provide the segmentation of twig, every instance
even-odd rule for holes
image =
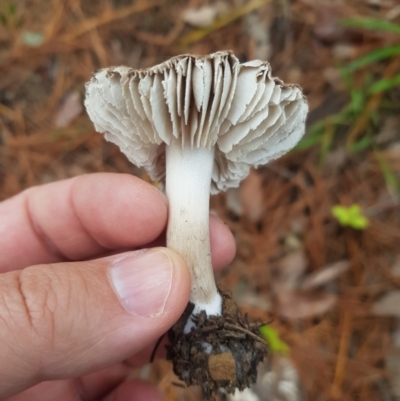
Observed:
[[[347,356],[350,337],[352,324],[352,318],[350,310],[345,310],[344,314],[340,340],[339,349],[335,371],[334,381],[333,381],[330,393],[333,399],[342,399],[342,386],[347,359]]]
[[[152,351],[150,358],[150,363],[153,363],[155,358],[155,356],[159,346],[165,335],[164,333],[157,341]]]
[[[78,27],[72,32],[63,36],[63,41],[70,41],[92,30],[100,27],[100,26],[108,24],[117,20],[125,18],[132,14],[133,14],[148,10],[150,8],[160,5],[164,3],[162,0],[147,0],[145,1],[135,2],[133,5],[120,9],[113,11],[107,11],[103,13],[99,16],[91,19],[86,20],[80,27]]]
[[[234,325],[229,323],[225,323],[225,326],[234,330],[241,331],[248,335],[248,336],[252,337],[259,342],[266,346],[268,346],[267,342],[250,331],[246,329],[239,326]]]

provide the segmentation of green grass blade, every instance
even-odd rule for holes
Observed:
[[[316,122],[309,128],[308,127],[307,133],[304,138],[301,139],[294,149],[296,151],[305,150],[310,148],[320,143],[323,135],[329,127],[345,124],[348,119],[348,115],[351,109],[351,104],[348,104],[340,111],[336,114],[325,118]],[[330,146],[329,141],[324,144]],[[330,138],[324,138],[328,140]]]
[[[359,141],[352,144],[350,150],[352,153],[356,153],[362,151],[366,149],[372,145],[374,141],[373,137],[369,135],[362,137]]]
[[[392,22],[385,20],[370,18],[353,18],[349,19],[344,19],[340,20],[340,25],[347,27],[360,28],[370,30],[388,31],[400,35],[400,25],[392,23]]]
[[[378,161],[380,168],[385,180],[387,186],[392,192],[398,196],[400,193],[400,184],[395,174],[390,167],[390,166],[387,160],[384,156],[380,151],[376,150],[375,155]]]
[[[368,92],[370,95],[385,91],[390,90],[400,85],[400,74],[388,79],[382,79],[372,84],[369,89]]]
[[[307,134],[307,136],[301,139],[294,149],[295,151],[299,151],[308,149],[318,144],[320,140],[320,135],[308,136]]]
[[[400,55],[400,45],[394,45],[379,49],[374,51],[361,58],[356,60],[345,67],[341,68],[341,72],[346,75],[350,74],[358,70],[375,62],[398,55]]]
[[[325,132],[322,135],[320,143],[319,165],[321,165],[325,162],[329,152],[331,150],[333,142],[335,130],[335,127],[331,125],[332,126],[326,126]]]

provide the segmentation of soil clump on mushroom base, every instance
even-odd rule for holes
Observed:
[[[259,333],[260,323],[249,323],[247,315],[243,315],[229,293],[220,292],[223,299],[222,316],[209,316],[203,311],[196,315],[192,315],[194,305],[189,303],[184,313],[177,323],[169,330],[169,338],[172,344],[167,347],[167,359],[172,361],[175,374],[187,385],[198,385],[202,387],[204,400],[213,400],[218,393],[234,393],[236,388],[243,390],[256,382],[258,365],[268,353],[268,345]],[[184,329],[188,319],[192,319],[195,324],[189,333],[184,334]]]

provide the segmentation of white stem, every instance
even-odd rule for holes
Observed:
[[[209,205],[211,178],[214,161],[214,149],[200,148],[193,148],[189,145],[182,146],[181,142],[173,141],[167,146],[166,155],[166,192],[169,203],[169,219],[167,231],[167,246],[176,251],[184,258],[190,270],[192,278],[191,300],[195,305],[194,314],[204,309],[208,315],[220,315],[222,301],[216,286],[212,267],[211,258],[209,228]]]

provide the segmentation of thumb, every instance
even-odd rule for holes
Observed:
[[[163,248],[130,252],[92,261],[33,266],[20,271],[11,272],[0,275],[0,386],[0,398],[8,397],[41,381],[74,377],[100,369],[127,358],[158,338],[177,320],[187,304],[190,290],[190,275],[182,258],[171,250]]]

